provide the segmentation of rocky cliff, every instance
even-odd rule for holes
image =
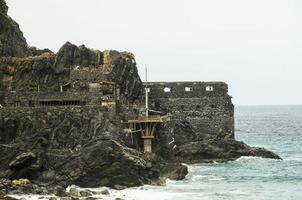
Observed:
[[[0,103],[4,104],[3,99],[4,92],[12,90],[14,91],[23,92],[37,91],[37,87],[42,92],[54,92],[59,91],[59,84],[64,84],[69,83],[71,71],[76,67],[80,66],[87,67],[87,66],[101,70],[103,69],[109,71],[104,74],[104,79],[114,82],[119,85],[121,95],[129,101],[133,101],[138,98],[141,92],[142,84],[138,74],[134,57],[131,53],[125,52],[109,51],[107,50],[103,52],[87,48],[83,45],[78,47],[68,42],[66,42],[56,54],[45,50],[41,55],[24,57],[0,57],[0,80],[1,86],[0,99]]]
[[[27,53],[27,49],[28,47],[25,39],[23,36],[23,34],[20,29],[18,24],[12,19],[7,15],[8,8],[5,1],[4,0],[0,0],[0,31],[1,29],[0,36],[0,56],[18,56],[22,57],[26,55]]]

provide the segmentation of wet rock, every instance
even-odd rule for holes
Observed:
[[[61,197],[60,200],[73,200],[73,198],[71,197]]]
[[[185,178],[188,173],[188,169],[187,166],[183,165],[180,163],[171,163],[164,165],[164,166],[160,171],[162,180],[163,179],[164,180],[168,178],[168,179],[175,180],[181,180]]]
[[[3,200],[18,200],[18,199],[11,197],[3,195],[0,194],[0,199]]]
[[[61,186],[55,186],[53,192],[54,195],[61,197],[66,196],[66,192],[65,188],[64,188]]]
[[[114,185],[113,188],[117,190],[122,190],[128,188],[126,186],[116,185]]]
[[[57,198],[55,197],[50,197],[49,200],[57,200]]]
[[[76,197],[88,197],[93,195],[94,193],[91,191],[87,189],[83,190],[78,188],[70,188],[69,193],[68,191],[67,196]]]
[[[97,200],[101,198],[91,197],[86,197],[88,198],[84,198],[84,200]]]
[[[84,191],[80,191],[80,196],[83,197],[88,197],[93,195],[93,192],[92,192],[88,190],[82,190]]]
[[[107,195],[109,195],[110,194],[108,190],[106,189],[105,189],[101,191],[100,194]]]
[[[77,197],[61,197],[60,200],[79,200],[79,198]]]
[[[80,191],[78,188],[72,188],[70,189],[68,194],[70,195],[68,196],[76,197],[80,197],[81,196]]]
[[[191,163],[206,162],[224,162],[237,159],[242,156],[257,156],[265,158],[280,159],[280,157],[272,152],[262,148],[251,147],[242,142],[237,141],[232,139],[228,139],[220,140],[211,139],[211,140],[200,141],[196,142],[192,142],[188,144],[180,146],[176,153],[177,157],[183,162]]]

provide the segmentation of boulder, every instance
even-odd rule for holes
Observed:
[[[64,159],[64,160],[54,163],[53,169],[57,169],[56,181],[66,181],[66,177],[68,177],[68,181],[82,187],[89,187],[112,186],[117,184],[127,186],[135,186],[144,184],[145,180],[154,178],[147,173],[146,172],[146,161],[134,154],[134,153],[139,154],[138,153],[121,145],[121,144],[113,140],[99,140],[90,143],[83,147],[81,152]]]
[[[161,175],[160,175],[163,180],[169,179],[174,180],[181,180],[185,178],[188,173],[188,167],[180,163],[175,162],[177,163],[171,163],[165,164],[161,170],[160,171]]]

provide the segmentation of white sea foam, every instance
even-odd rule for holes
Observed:
[[[225,178],[221,177],[212,177],[207,179],[210,181],[218,181],[225,180]]]
[[[21,199],[22,198],[28,200],[35,200],[48,199],[53,196],[49,195],[19,195],[15,194],[17,195],[9,195],[9,196],[17,199]]]
[[[232,162],[251,162],[256,161],[254,162],[265,161],[271,160],[273,159],[259,157],[249,156],[243,156],[234,161]]]

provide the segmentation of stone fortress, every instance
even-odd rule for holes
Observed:
[[[181,118],[185,118],[191,124],[192,124],[195,130],[206,132],[213,135],[222,132],[232,138],[234,138],[234,107],[231,101],[231,97],[228,93],[228,84],[221,82],[149,82],[144,84],[146,87],[150,88],[150,96],[151,104],[155,110],[161,110],[166,113],[170,113],[172,119],[181,120]]]

